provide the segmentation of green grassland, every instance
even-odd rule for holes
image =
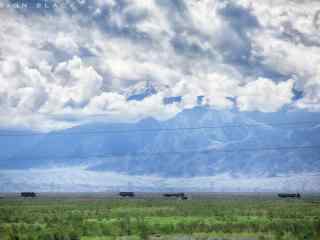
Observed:
[[[196,239],[202,240],[207,239],[217,240],[228,239],[251,240],[276,239],[298,240],[302,239],[320,240],[320,205],[314,202],[298,200],[261,199],[241,198],[197,199],[185,201],[160,199],[52,199],[25,199],[0,199],[0,240],[37,240],[80,240],[143,239],[183,239],[187,240]]]

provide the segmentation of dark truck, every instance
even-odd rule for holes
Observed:
[[[163,196],[169,198],[173,197],[183,199],[181,200],[186,200],[189,198],[184,194],[186,193],[166,193],[164,194],[163,195]]]
[[[283,198],[296,198],[300,199],[301,197],[300,193],[280,193],[279,192],[278,197]]]
[[[130,198],[134,197],[135,197],[135,196],[134,192],[121,192],[118,194],[122,197],[132,197]]]
[[[33,198],[37,196],[35,192],[21,192],[20,195],[22,197],[29,197]]]

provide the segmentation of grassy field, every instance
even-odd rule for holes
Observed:
[[[285,239],[290,240],[301,239],[320,240],[320,204],[314,201],[300,200],[280,200],[275,198],[229,197],[209,198],[193,199],[186,201],[156,198],[148,199],[95,199],[73,198],[55,199],[51,198],[25,199],[14,198],[0,200],[0,240],[14,239],[75,240],[146,239],[182,239],[186,240],[193,239],[237,239],[242,240]]]

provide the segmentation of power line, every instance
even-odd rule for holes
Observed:
[[[38,136],[48,136],[71,135],[83,135],[106,134],[121,133],[144,132],[165,132],[184,131],[203,130],[207,129],[230,128],[237,128],[242,127],[253,128],[265,126],[288,126],[311,125],[320,125],[320,122],[304,121],[306,122],[277,123],[272,123],[250,124],[236,124],[222,125],[210,126],[188,127],[162,128],[138,129],[127,129],[105,130],[88,131],[60,132],[38,133],[28,133],[6,134],[1,134],[0,132],[0,137],[17,137]]]
[[[47,156],[29,156],[29,158],[44,159],[79,159],[102,158],[109,158],[130,157],[134,157],[145,156],[143,157],[151,156],[172,155],[195,154],[221,153],[229,153],[246,152],[250,152],[273,151],[285,151],[289,150],[300,151],[315,149],[320,149],[320,145],[311,145],[307,146],[283,146],[275,147],[269,146],[271,147],[251,148],[229,149],[211,149],[205,150],[183,151],[178,151],[156,152],[136,152],[120,154],[108,153],[98,155],[84,156],[77,157],[67,156],[57,156],[53,157]],[[24,158],[28,158],[25,155]]]

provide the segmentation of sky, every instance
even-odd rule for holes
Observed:
[[[13,1],[0,0],[0,128],[26,128],[44,131],[66,128],[86,122],[94,120],[96,116],[104,116],[105,121],[133,121],[148,117],[153,117],[161,120],[171,118],[183,110],[197,106],[197,96],[204,96],[202,104],[217,109],[236,109],[240,111],[252,111],[271,112],[280,111],[284,108],[320,111],[320,13],[320,3],[316,1],[272,0],[257,1],[249,0],[96,0],[89,1],[51,0]],[[139,101],[128,101],[129,94],[144,86],[147,81],[157,88],[156,93]],[[181,101],[165,105],[163,98],[181,96]]]
[[[184,110],[189,110],[201,105],[213,110],[212,114],[224,116],[237,116],[241,121],[239,112],[269,113],[274,112],[298,111],[303,113],[320,111],[320,1],[313,0],[143,0],[0,0],[0,133],[13,129],[49,132],[95,122],[135,122],[149,117],[162,121],[172,119]],[[235,182],[232,173],[226,172],[219,175],[179,178],[148,175],[134,176],[119,172],[95,171],[85,166],[71,166],[67,164],[25,169],[0,169],[0,191],[25,191],[32,189],[47,191],[78,191],[126,188],[129,181],[137,187],[159,188],[190,187],[204,190],[213,188],[213,182],[217,191],[256,191],[257,187],[262,190],[319,191],[319,173],[303,169],[298,174],[290,172],[286,175],[264,176],[239,176]],[[294,140],[294,134],[287,133],[288,143],[300,142],[302,146],[317,142],[316,125],[314,132]],[[20,153],[18,139],[1,140],[4,147]],[[1,151],[3,164],[13,161],[10,151]],[[317,149],[314,149],[314,158],[305,161],[308,166],[318,166]],[[297,152],[292,151],[289,162],[302,159]],[[36,146],[29,151],[31,155],[42,147]],[[84,150],[88,146],[100,144],[92,142],[84,144]],[[296,119],[280,119],[285,123]],[[269,144],[267,136],[261,141]],[[166,148],[159,143],[156,148]],[[300,121],[311,121],[301,117]]]

